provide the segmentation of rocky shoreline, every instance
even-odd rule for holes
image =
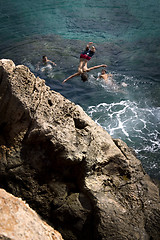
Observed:
[[[160,240],[160,205],[159,190],[149,177],[144,171],[140,162],[124,142],[118,139],[113,139],[104,129],[99,126],[83,111],[81,107],[64,98],[61,94],[51,90],[45,83],[45,81],[37,77],[26,67],[22,65],[17,66],[10,60],[2,59],[0,63],[0,158],[0,177],[1,187],[16,197],[20,197],[28,203],[41,217],[62,234],[62,237],[66,240],[126,240],[133,240],[137,239],[142,240]]]

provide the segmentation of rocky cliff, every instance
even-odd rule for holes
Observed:
[[[60,234],[40,219],[40,218],[25,202],[20,199],[13,196],[2,189],[0,189],[0,239],[7,240],[62,240],[62,238]]]
[[[0,60],[0,67],[0,178],[1,186],[11,193],[24,199],[44,218],[53,226],[60,231],[65,240],[139,240],[160,240],[160,202],[158,189],[144,171],[139,160],[135,156],[125,143],[120,140],[113,140],[110,135],[87,116],[80,106],[78,106],[66,99],[58,93],[50,90],[46,85],[44,80],[35,77],[26,66],[17,66],[10,60]]]

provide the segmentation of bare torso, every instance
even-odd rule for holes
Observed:
[[[106,74],[101,74],[100,77],[101,78],[108,84],[111,85],[113,84],[113,82],[109,77],[113,76],[111,75],[113,74],[109,74],[105,73]]]

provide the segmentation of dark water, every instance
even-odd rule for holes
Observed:
[[[0,0],[0,58],[10,58],[17,64],[25,64],[38,76],[45,79],[47,84],[54,90],[59,92],[72,101],[82,106],[85,111],[99,124],[103,127],[115,138],[120,138],[126,142],[129,146],[134,148],[145,169],[149,175],[160,180],[160,26],[160,0],[148,0],[144,1],[134,0],[101,0],[103,1],[87,0],[76,1],[70,0],[61,0],[57,1],[53,0],[26,0],[24,1]],[[79,61],[79,55],[82,50],[88,41],[93,41],[97,49],[96,53],[92,60],[87,65],[92,66],[104,63],[108,65],[108,69],[112,74],[116,87],[107,86],[102,80],[96,80],[100,70],[96,70],[89,73],[89,81],[84,83],[77,77],[64,84],[61,82],[68,76],[76,72]],[[57,64],[56,68],[49,65],[46,67],[42,66],[41,61],[42,55],[47,55],[49,59],[54,60]],[[127,84],[127,88],[122,86],[122,82]]]

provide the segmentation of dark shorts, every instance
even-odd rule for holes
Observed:
[[[91,58],[92,57],[90,57],[86,54],[81,54],[80,57],[81,58],[85,59],[89,61]]]

